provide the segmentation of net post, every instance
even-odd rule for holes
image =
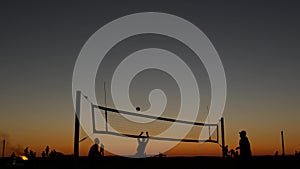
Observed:
[[[93,133],[97,132],[96,131],[96,127],[95,116],[94,105],[92,102],[91,104],[92,118],[92,123]]]
[[[107,110],[105,108],[105,122],[106,128],[106,132],[108,132],[108,128],[107,119]]]
[[[4,159],[5,155],[5,139],[3,139],[3,143],[2,156]]]
[[[225,139],[224,124],[224,119],[222,116],[221,121],[221,128],[222,142],[222,157],[225,158],[226,156],[226,152],[224,151],[225,149]]]
[[[104,94],[105,108],[106,108],[105,111],[105,122],[106,132],[108,132],[108,128],[107,119],[107,107],[106,94],[106,90],[105,81],[104,83]]]
[[[76,91],[76,105],[75,120],[74,137],[74,155],[75,161],[79,156],[79,130],[80,126],[79,122],[80,114],[80,109],[81,95],[81,91],[77,90],[79,91]]]
[[[284,143],[284,135],[282,130],[281,132],[281,136],[282,150],[282,156],[286,155],[285,154]]]
[[[217,132],[217,143],[219,143],[219,126],[217,124],[217,130],[216,128]]]

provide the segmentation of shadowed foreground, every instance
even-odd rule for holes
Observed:
[[[261,168],[282,168],[287,169],[300,167],[299,161],[299,157],[293,156],[281,156],[277,157],[271,156],[254,156],[251,160],[247,161],[243,161],[236,159],[231,158],[227,159],[223,159],[220,157],[164,157],[135,158],[131,158],[112,156],[103,157],[99,160],[95,162],[93,166],[86,157],[80,157],[76,163],[72,157],[65,156],[60,158],[55,159],[47,158],[36,158],[31,160],[25,161],[19,159],[13,166],[10,158],[1,158],[0,168],[3,169],[15,168],[42,169],[62,169],[75,168],[79,169],[98,168],[147,168],[151,169],[158,168],[177,168],[181,167],[188,168],[222,168],[220,167],[229,168],[254,168],[252,169]]]

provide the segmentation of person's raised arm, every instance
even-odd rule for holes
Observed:
[[[139,135],[139,137],[142,136],[143,132],[143,130]]]

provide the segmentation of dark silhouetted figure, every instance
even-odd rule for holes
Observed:
[[[223,149],[223,150],[225,157],[229,157],[228,152],[228,145],[226,145]]]
[[[47,145],[45,149],[45,156],[48,157],[49,155],[49,146]]]
[[[236,150],[235,153],[235,157],[238,158],[239,154],[238,150]]]
[[[52,158],[56,158],[56,156],[57,154],[55,149],[54,149],[49,153],[49,157]]]
[[[16,156],[14,152],[13,151],[10,157],[12,158],[15,158]]]
[[[101,142],[100,149],[100,156],[104,156],[104,146]]]
[[[246,134],[246,131],[245,130],[241,130],[243,131],[239,132],[240,136],[239,146],[236,149],[240,151],[240,152],[239,155],[240,153],[239,157],[243,159],[249,159],[252,155],[250,144],[250,143]]]
[[[14,152],[13,151],[10,157],[11,159],[11,164],[14,165],[16,164],[16,156]]]
[[[29,155],[29,148],[27,146],[24,150],[24,157],[25,155],[28,159]]]
[[[90,148],[89,153],[88,151],[89,165],[91,167],[95,167],[96,162],[99,158],[100,157],[99,144],[100,142],[98,138],[96,138],[94,139],[94,143]]]
[[[29,153],[31,158],[34,157],[34,153],[31,149],[30,152],[31,153]]]
[[[230,155],[227,155],[232,158],[237,158],[238,157],[238,153],[237,149],[236,151],[233,149],[232,149],[229,151]]]
[[[43,159],[46,155],[45,151],[44,150],[41,155],[42,155]]]
[[[142,137],[143,132],[142,131],[137,139],[138,143],[137,151],[136,156],[137,157],[145,157],[146,155],[145,150],[146,146],[149,141],[149,136],[147,131],[146,133],[146,137]]]
[[[160,152],[156,155],[154,156],[157,157],[166,157],[166,154],[164,154]]]
[[[236,150],[232,149],[228,152],[230,153],[230,157],[233,157],[231,158],[236,157],[235,151]]]

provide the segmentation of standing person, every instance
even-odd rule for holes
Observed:
[[[100,156],[104,156],[104,146],[101,142],[100,151]]]
[[[14,165],[16,164],[16,156],[14,152],[13,151],[10,157],[12,161],[11,160],[13,166]]]
[[[28,159],[29,155],[29,148],[27,146],[24,150],[24,157],[25,155]]]
[[[46,154],[45,151],[42,151],[42,154],[41,154],[43,158],[47,155]]]
[[[239,132],[240,136],[239,146],[236,149],[240,151],[240,157],[244,159],[247,159],[251,157],[252,155],[250,143],[246,134],[247,134],[245,130],[241,130],[243,131]]]
[[[223,153],[225,154],[225,158],[226,157],[230,156],[228,154],[228,145],[226,145],[223,149]]]
[[[146,146],[149,141],[149,136],[147,131],[146,133],[146,137],[142,137],[143,132],[142,131],[137,139],[138,143],[138,144],[136,156],[139,157],[145,157],[146,155],[145,150]]]
[[[100,156],[99,148],[99,144],[100,142],[98,138],[96,138],[94,139],[94,143],[90,148],[90,149],[88,153],[89,163],[90,167],[94,167],[96,163],[97,159],[98,160]]]
[[[49,146],[47,144],[45,151],[45,156],[48,157],[49,157]]]

